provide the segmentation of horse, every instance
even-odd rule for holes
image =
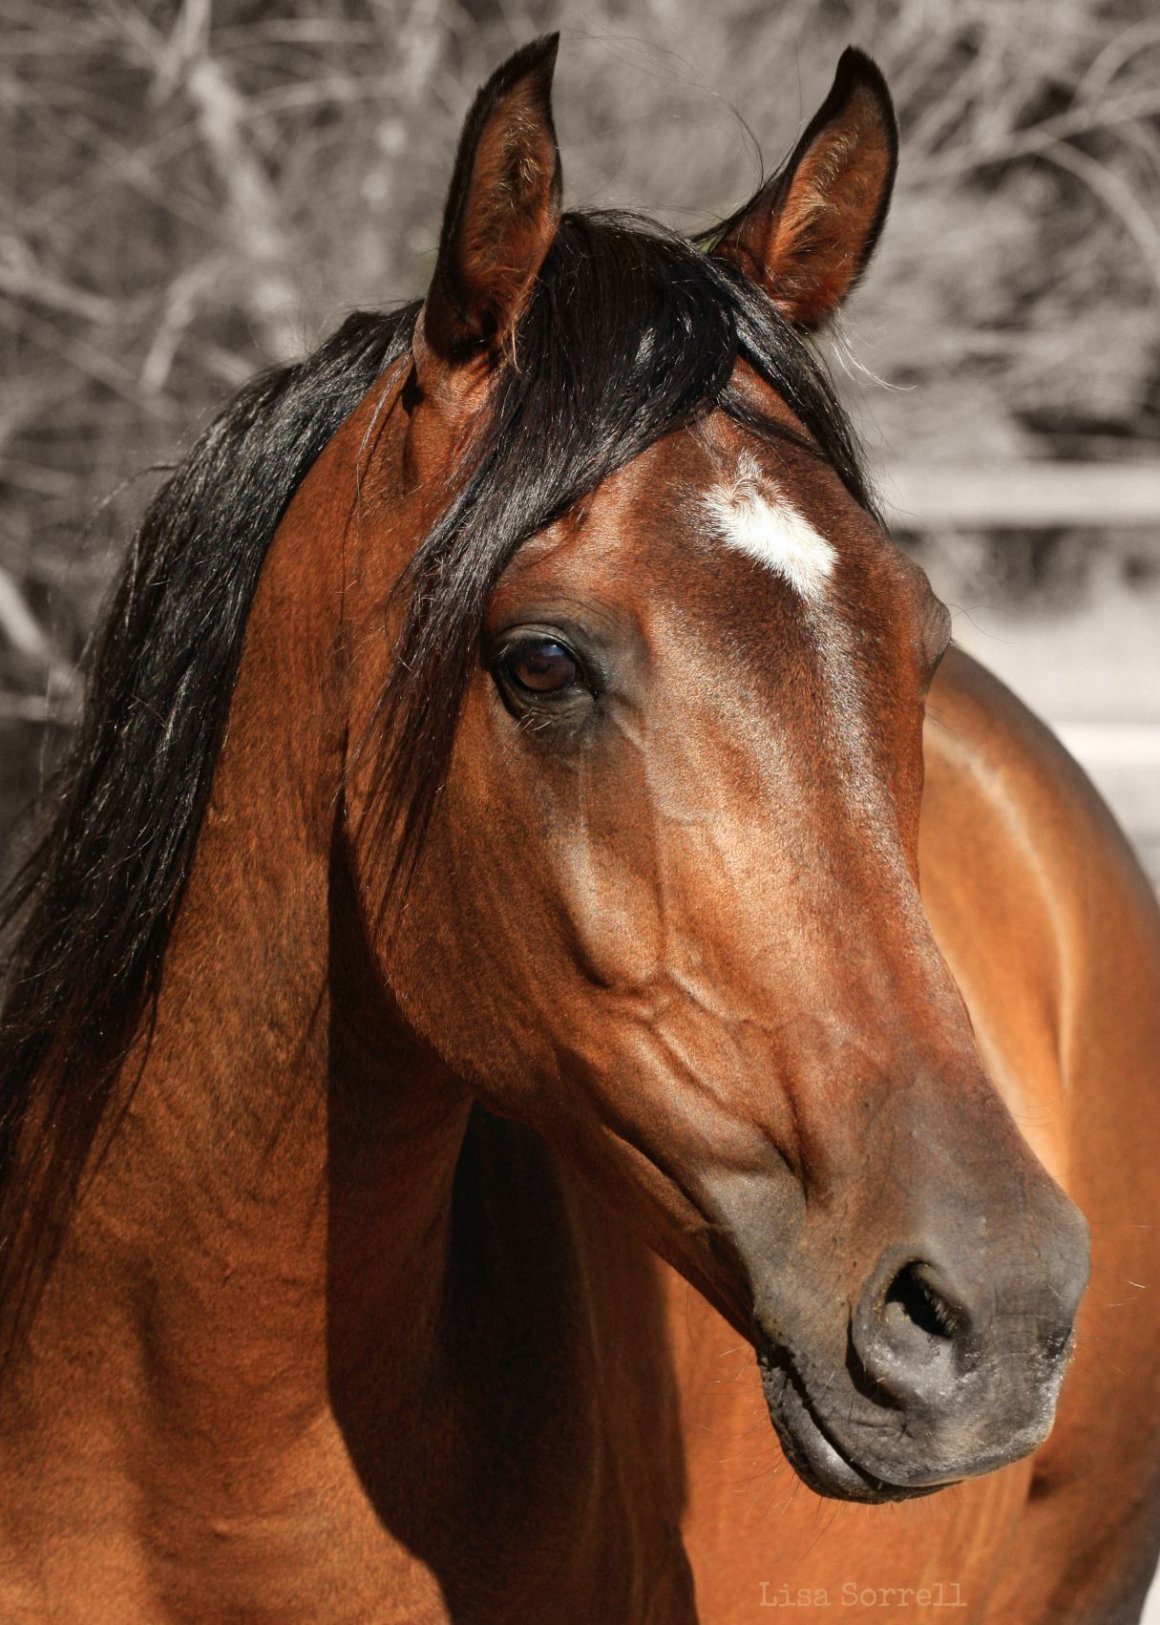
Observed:
[[[0,1612],[6,1620],[734,1623],[786,1605],[852,1618],[1043,1622],[1135,1620],[1157,1555],[1159,1308],[1150,1224],[1160,1179],[1160,920],[1148,886],[1098,798],[1052,736],[949,640],[949,614],[885,531],[814,338],[862,275],[886,216],[898,153],[895,119],[879,69],[853,48],[787,162],[737,213],[694,242],[633,215],[565,212],[550,96],[556,36],[521,49],[482,88],[464,125],[426,298],[388,314],[355,315],[313,355],[248,386],[153,499],[116,588],[89,670],[85,717],[11,897],[0,1126]]]

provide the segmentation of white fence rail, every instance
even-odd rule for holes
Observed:
[[[1052,462],[1039,463],[921,464],[898,461],[886,465],[879,483],[892,526],[898,530],[978,529],[1155,528],[1160,535],[1160,464],[1103,464]]]

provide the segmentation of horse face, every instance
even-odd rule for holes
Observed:
[[[930,589],[802,440],[787,406],[739,364],[733,398],[798,436],[752,435],[722,411],[663,437],[515,553],[491,593],[441,800],[383,970],[406,1018],[489,1108],[531,1124],[758,1346],[772,1418],[793,1464],[821,1492],[864,1500],[897,1498],[998,1466],[1036,1447],[1049,1428],[1088,1264],[1083,1221],[1034,1159],[984,1076],[964,1009],[924,918],[916,881],[924,693],[948,632]],[[557,233],[559,174],[546,100],[551,49],[503,68],[469,118],[416,352],[401,483],[421,496],[461,455]],[[801,329],[825,319],[862,268],[881,223],[893,168],[893,123],[881,77],[855,52],[785,171],[724,229],[716,251],[756,280],[784,319]]]
[[[533,1125],[631,1215],[655,1246],[758,1343],[773,1419],[793,1463],[821,1491],[865,1499],[895,1497],[998,1466],[1037,1446],[1049,1427],[1087,1264],[1082,1221],[1033,1158],[983,1075],[963,1006],[925,922],[915,879],[924,691],[946,640],[946,617],[922,577],[807,451],[753,440],[718,413],[701,429],[669,437],[517,554],[493,595],[440,812],[408,910],[411,953],[392,969],[411,1015],[489,1107]]]

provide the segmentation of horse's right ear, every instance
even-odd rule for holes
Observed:
[[[437,263],[424,308],[423,331],[427,346],[443,361],[457,363],[480,353],[493,356],[508,339],[527,302],[556,233],[560,216],[561,170],[550,105],[550,91],[559,38],[553,33],[523,48],[500,66],[476,97],[462,133],[442,227]]]

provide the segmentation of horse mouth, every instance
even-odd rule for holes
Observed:
[[[857,1464],[833,1439],[811,1404],[804,1385],[786,1350],[762,1337],[758,1347],[758,1360],[767,1406],[784,1453],[797,1474],[813,1492],[829,1498],[874,1504],[906,1500],[932,1494],[948,1484],[906,1486],[883,1480]]]

